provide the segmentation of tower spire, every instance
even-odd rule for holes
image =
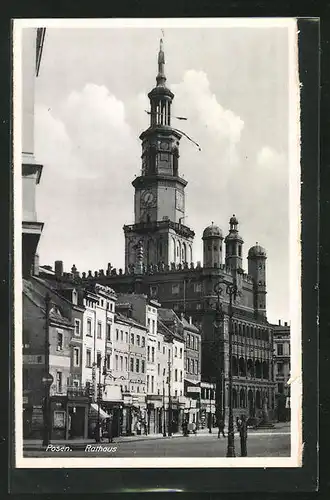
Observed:
[[[166,78],[164,69],[165,65],[165,57],[163,47],[163,40],[161,37],[160,42],[160,46],[158,56],[158,74],[156,78],[157,84],[157,86],[165,86]]]

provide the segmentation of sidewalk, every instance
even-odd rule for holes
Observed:
[[[169,439],[178,438],[183,436],[181,432],[178,432],[169,437],[169,436],[164,437],[162,433],[143,435],[122,436],[113,438],[112,446],[122,442],[147,441],[161,439]],[[106,438],[100,443],[96,443],[94,439],[82,439],[60,440],[51,440],[51,445],[56,446],[67,446],[73,449],[84,449],[88,443],[94,445],[98,444],[107,446],[111,445]],[[44,450],[45,448],[42,444],[42,439],[25,439],[23,443],[23,448],[25,451]],[[270,433],[281,431],[281,432],[290,430],[290,422],[284,423],[275,423],[273,428],[267,429],[267,433],[272,434]],[[210,434],[208,428],[197,430],[197,434],[193,437],[209,436],[216,435],[218,431],[218,428],[213,428]],[[249,429],[247,434],[265,434],[265,429]],[[235,436],[237,433],[235,429]]]

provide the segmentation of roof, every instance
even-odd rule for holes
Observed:
[[[129,324],[132,326],[136,326],[136,327],[144,329],[146,331],[148,331],[148,328],[144,325],[135,320],[124,315],[118,312],[116,312],[115,315],[115,321],[119,321],[124,323]]]
[[[34,282],[30,280],[23,279],[23,294],[39,308],[45,313],[46,309],[45,299],[46,294],[41,293],[36,287]],[[49,317],[51,321],[67,326],[73,327],[71,320],[64,316],[61,311],[59,306],[51,303]]]
[[[203,234],[203,239],[212,238],[223,238],[223,234],[221,228],[212,222],[212,224],[204,229]]]
[[[200,335],[200,330],[193,324],[189,323],[189,321],[185,320],[187,319],[183,317],[182,319],[181,317],[181,323],[182,323],[185,330],[187,330],[186,329],[196,333],[199,333]]]
[[[184,338],[183,337],[179,332],[174,330],[172,325],[167,325],[160,320],[158,319],[157,323],[157,327],[158,333],[162,334],[166,337],[168,337],[184,342]]]
[[[266,250],[261,246],[257,243],[257,244],[249,249],[248,253],[248,257],[266,257],[267,255]]]

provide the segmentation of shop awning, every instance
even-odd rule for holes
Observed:
[[[101,408],[101,407],[99,408],[98,404],[94,403],[92,403],[90,408],[93,414],[98,415],[98,411],[101,419],[105,419],[110,418],[110,415]]]

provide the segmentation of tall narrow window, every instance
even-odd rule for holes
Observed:
[[[123,371],[123,356],[120,356],[120,370]]]
[[[147,360],[150,361],[150,346],[148,346],[147,349]]]
[[[56,374],[56,392],[60,394],[62,393],[62,388],[63,390],[62,383],[62,373],[61,371],[57,371]]]
[[[175,369],[175,374],[174,381],[177,382],[178,378],[178,371],[179,370]]]
[[[118,370],[118,355],[115,355],[115,370]]]
[[[75,324],[75,334],[76,336],[80,336],[80,320],[78,319],[76,319],[74,320]]]
[[[80,349],[77,347],[75,347],[74,350],[74,365],[75,367],[79,367],[80,365]]]
[[[154,390],[154,377],[152,374],[151,379],[151,391],[153,394]]]
[[[145,373],[145,360],[141,360],[141,373]]]
[[[110,354],[107,354],[106,357],[106,369],[109,370],[110,370]]]
[[[57,349],[58,351],[62,351],[63,349],[63,334],[59,332],[57,334]]]
[[[152,360],[150,361],[154,362],[155,360],[155,347],[152,347]]]
[[[131,357],[130,360],[130,371],[133,372],[134,372],[134,358]]]
[[[106,339],[109,341],[111,341],[111,323],[107,323],[106,328]]]
[[[86,351],[86,367],[91,367],[91,351],[92,350],[88,349]]]
[[[100,339],[102,338],[102,324],[99,320],[97,326],[97,338]]]
[[[89,317],[87,320],[87,334],[85,335],[89,336],[92,336],[92,321]]]

